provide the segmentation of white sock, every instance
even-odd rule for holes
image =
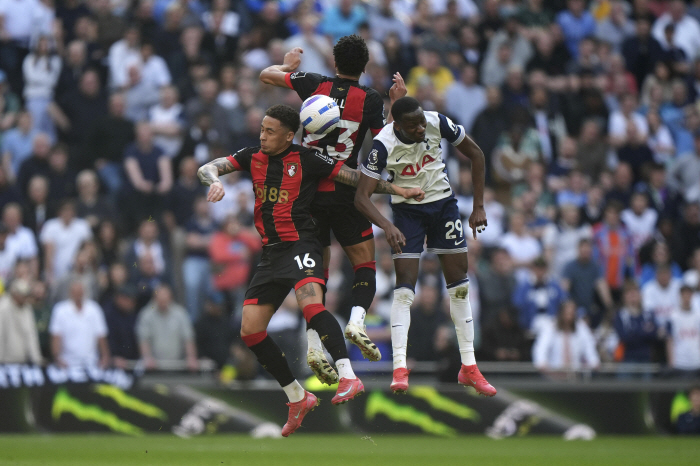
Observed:
[[[354,323],[360,326],[364,325],[365,316],[366,314],[366,310],[360,306],[353,306],[351,310],[351,315],[349,320]]]
[[[317,332],[313,329],[307,329],[308,351],[314,349],[324,353],[324,348],[320,337]]]
[[[450,297],[450,313],[455,326],[462,364],[469,366],[476,364],[474,353],[474,326],[471,307],[469,301],[468,294],[469,284],[468,279],[463,282],[448,288],[448,293]]]
[[[335,362],[339,378],[345,378],[352,379],[356,378],[349,359],[347,358],[343,358]]]
[[[304,399],[305,395],[305,391],[303,387],[299,383],[296,379],[293,382],[286,386],[282,387],[288,397],[289,401],[292,403],[298,402]]]
[[[410,288],[402,287],[395,290],[391,310],[391,335],[393,354],[393,369],[403,368],[407,368],[406,357],[408,332],[410,325],[410,308],[415,296],[414,292]]]

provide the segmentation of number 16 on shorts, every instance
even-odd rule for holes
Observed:
[[[299,269],[303,269],[304,267],[308,268],[312,268],[315,267],[316,263],[314,259],[310,257],[310,253],[306,253],[303,257],[303,260],[300,255],[295,256],[294,259],[297,262]]]

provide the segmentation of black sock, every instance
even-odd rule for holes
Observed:
[[[343,334],[340,326],[334,316],[326,310],[322,311],[310,319],[308,326],[316,331],[319,335],[324,346],[335,362],[341,359],[349,358]]]
[[[366,310],[370,308],[376,292],[376,270],[368,267],[362,267],[355,270],[352,292],[352,306],[359,306]]]
[[[279,347],[270,336],[266,336],[261,342],[249,347],[251,351],[255,354],[259,362],[278,382],[283,387],[292,383],[295,379],[289,367],[284,354]]]

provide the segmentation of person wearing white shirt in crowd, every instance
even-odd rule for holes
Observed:
[[[692,259],[691,257],[690,262],[691,268],[687,270],[684,274],[682,278],[683,283],[687,284],[693,288],[698,293],[698,297],[700,300],[700,248],[696,248],[693,252]]]
[[[479,15],[479,9],[473,0],[456,0],[455,2],[456,11],[459,17],[465,19],[474,17]],[[449,13],[448,9],[450,5],[450,0],[429,0],[434,15]]]
[[[529,274],[528,268],[536,258],[542,255],[542,247],[535,237],[528,232],[526,227],[524,214],[520,212],[514,212],[510,217],[510,231],[501,237],[500,246],[506,250],[512,258],[517,269],[515,274],[519,280],[526,279]]]
[[[75,205],[73,201],[65,201],[59,209],[58,216],[45,222],[40,233],[40,240],[44,248],[44,270],[45,276],[49,282],[57,280],[70,271],[77,253],[82,242],[92,237],[92,231],[89,224],[86,220],[76,217]]]
[[[5,0],[0,3],[0,13],[3,35],[27,48],[30,41],[35,33],[40,32],[52,32],[37,30],[36,21],[44,11],[37,0]]]
[[[658,218],[658,214],[656,210],[649,207],[649,201],[646,193],[642,192],[636,192],[631,196],[630,207],[622,211],[621,215],[621,219],[632,236],[632,242],[636,253],[641,247],[651,238],[655,231]]]
[[[49,332],[51,336],[51,351],[56,364],[62,367],[93,367],[99,365],[106,368],[109,364],[110,356],[107,339],[107,326],[101,307],[94,301],[85,299],[82,281],[77,280],[70,284],[70,299],[58,302],[53,308],[49,325]]]
[[[628,93],[620,96],[620,109],[613,112],[610,116],[608,127],[608,131],[610,138],[610,142],[613,147],[618,148],[624,145],[628,142],[628,125],[632,124],[636,126],[636,137],[640,139],[640,142],[646,142],[649,130],[645,117],[636,112],[637,106],[637,98],[634,94]]]
[[[221,177],[221,181],[226,195],[218,202],[211,205],[211,212],[212,216],[216,222],[221,223],[230,215],[238,215],[241,211],[242,197],[248,200],[244,204],[247,211],[252,212],[255,200],[251,194],[253,189],[253,185],[251,181],[246,178],[241,177],[239,173],[235,172],[225,177]]]
[[[0,297],[0,364],[19,364],[28,363],[41,364],[42,358],[34,314],[30,301],[31,285],[28,281],[21,279],[16,279],[11,284],[8,292]]]
[[[549,373],[561,371],[574,371],[584,369],[596,369],[600,363],[595,340],[588,325],[582,320],[576,317],[577,311],[575,302],[569,300],[563,303],[557,316],[556,322],[548,325],[539,333],[535,341],[532,352],[534,366],[544,373]]]
[[[658,111],[653,110],[649,110],[647,114],[647,121],[649,129],[649,133],[647,143],[653,154],[655,162],[664,165],[672,161],[676,153],[676,149],[673,137],[668,127],[664,124],[659,115]]]
[[[300,19],[300,32],[288,38],[284,43],[284,48],[290,50],[296,47],[302,48],[301,63],[300,68],[307,72],[320,74],[326,76],[330,76],[334,75],[329,66],[333,61],[333,54],[331,45],[326,37],[316,32],[317,26],[320,20],[314,15],[307,15]]]
[[[460,74],[460,80],[455,82],[446,89],[445,96],[445,104],[447,113],[455,118],[457,122],[463,126],[467,132],[469,132],[477,115],[487,106],[486,91],[484,87],[478,84],[478,72],[476,66],[472,64],[465,64],[462,68]],[[465,105],[466,101],[470,104]]]
[[[141,73],[141,78],[144,83],[157,89],[170,84],[172,80],[167,64],[163,58],[155,54],[153,43],[145,42],[141,44],[138,57],[132,57],[127,66],[127,69],[132,66],[139,66]]]
[[[124,38],[114,43],[110,48],[108,54],[108,61],[110,73],[109,79],[111,88],[123,88],[129,85],[129,69],[135,62],[139,62],[141,58],[139,46],[140,40],[140,32],[137,26],[131,26],[124,32]]]
[[[179,101],[179,93],[176,87],[168,85],[161,88],[160,93],[160,103],[152,107],[149,111],[149,120],[154,136],[153,140],[154,144],[160,147],[168,157],[173,158],[178,154],[182,144],[182,133],[184,125],[183,106]]]
[[[693,289],[689,286],[684,284],[680,290],[680,302],[671,312],[668,320],[667,355],[669,366],[676,370],[692,375],[697,375],[700,370],[700,302],[693,299]]]
[[[489,224],[489,228],[483,231],[479,236],[479,240],[484,246],[491,247],[495,247],[499,245],[505,229],[506,208],[496,200],[494,189],[485,186],[484,191],[484,209],[487,215]],[[468,219],[472,211],[472,197],[466,197],[458,194],[457,196],[461,216]],[[471,171],[463,169],[460,173],[460,186],[471,185]]]
[[[656,275],[655,279],[645,284],[642,288],[642,303],[644,311],[652,313],[657,323],[660,328],[665,328],[672,310],[678,306],[680,298],[679,293],[681,282],[679,279],[673,278],[670,266],[665,264],[657,266]]]
[[[51,49],[50,36],[40,36],[37,41],[31,53],[25,57],[22,67],[25,85],[23,93],[27,108],[32,116],[33,128],[55,137],[55,130],[53,122],[49,114],[48,108],[54,97],[54,91],[60,75],[62,65],[61,58],[56,54],[52,53]]]
[[[542,237],[542,241],[544,246],[544,255],[550,265],[550,274],[555,277],[561,277],[564,267],[569,263],[577,258],[580,241],[586,239],[591,239],[593,235],[592,227],[588,224],[581,224],[580,211],[578,207],[572,204],[565,204],[560,206],[560,221],[556,224],[548,224],[544,229]]]
[[[676,27],[673,39],[674,45],[682,49],[685,53],[689,61],[695,60],[700,52],[700,24],[696,19],[691,16],[686,14],[686,8],[684,0],[672,0],[669,5],[668,11],[659,17],[655,22],[652,28],[652,34],[654,38],[662,44],[666,43],[665,38],[665,29],[667,25],[672,24]]]
[[[211,10],[207,11],[202,14],[202,22],[207,30],[207,31],[212,32],[214,31],[214,25],[213,13],[223,11],[223,16],[220,27],[220,31],[224,34],[231,37],[238,37],[240,30],[240,14],[230,10],[230,0],[213,0]]]
[[[33,269],[37,272],[39,251],[35,235],[32,230],[22,225],[23,217],[23,213],[19,204],[15,203],[7,203],[3,209],[2,214],[2,221],[8,230],[8,236],[6,240],[6,246],[14,251],[18,260],[30,261]]]
[[[12,277],[17,258],[15,251],[12,249],[7,247],[7,242],[8,230],[6,226],[0,223],[0,290],[4,289]]]

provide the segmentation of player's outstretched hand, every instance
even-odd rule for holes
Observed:
[[[223,199],[225,192],[222,183],[218,181],[211,184],[207,196],[207,201],[214,203],[219,201]]]
[[[413,199],[419,202],[421,202],[425,197],[425,193],[422,189],[418,188],[407,188],[403,196],[406,199]]]
[[[301,62],[301,54],[303,54],[303,49],[300,47],[296,47],[291,50],[285,54],[283,64],[284,62],[286,72],[290,72],[296,70],[299,66]]]
[[[389,91],[389,96],[392,103],[399,99],[403,97],[407,94],[407,90],[403,79],[400,73],[396,72],[393,77],[392,80],[394,83]]]
[[[469,225],[473,232],[473,238],[476,239],[478,233],[482,233],[487,226],[486,214],[483,207],[476,207],[473,211],[469,218]]]
[[[401,232],[396,226],[392,225],[385,229],[385,233],[386,239],[393,251],[397,254],[402,254],[401,246],[405,246],[406,243],[404,235]]]

